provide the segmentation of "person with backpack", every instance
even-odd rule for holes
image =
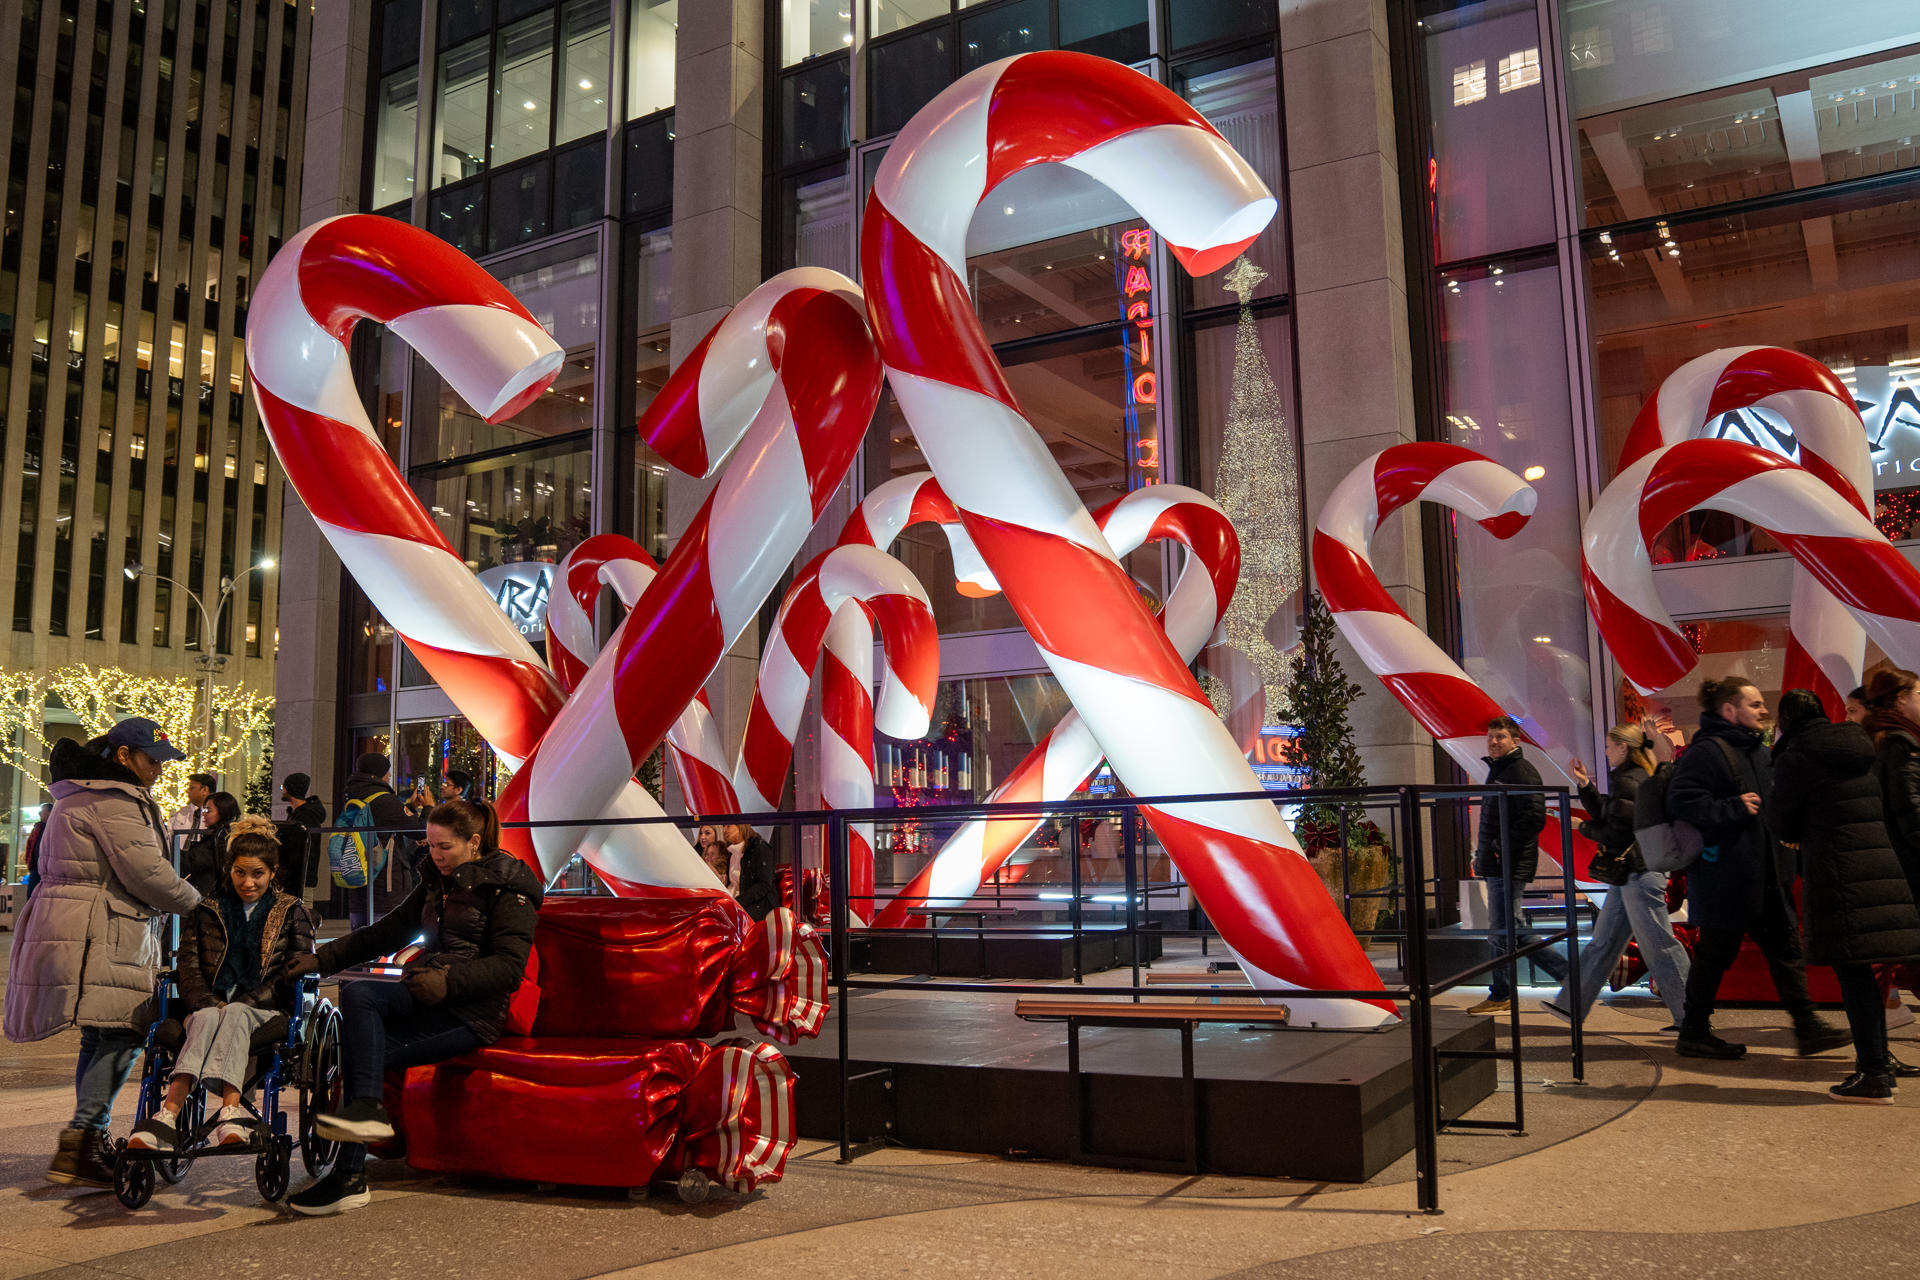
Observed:
[[[1896,1075],[1920,1075],[1920,1068],[1897,1062],[1891,1055],[1875,962],[1901,961],[1920,954],[1920,911],[1904,870],[1889,841],[1873,743],[1865,728],[1851,722],[1831,723],[1817,694],[1798,688],[1783,695],[1778,718],[1779,736],[1774,747],[1775,783],[1769,814],[1781,840],[1797,845],[1803,882],[1808,961],[1832,966],[1839,985],[1855,1050],[1855,1071],[1828,1092],[1837,1101],[1889,1104]]]
[[[1701,851],[1687,869],[1689,922],[1699,930],[1686,989],[1685,1012],[1675,1050],[1681,1056],[1726,1060],[1744,1058],[1747,1046],[1716,1037],[1711,1028],[1719,986],[1749,935],[1764,954],[1777,993],[1793,1021],[1800,1056],[1810,1056],[1850,1044],[1851,1034],[1818,1018],[1810,998],[1798,928],[1788,893],[1794,872],[1791,852],[1780,848],[1765,808],[1773,791],[1773,761],[1760,731],[1768,708],[1759,690],[1743,676],[1706,681],[1699,690],[1700,728],[1676,765],[1664,795],[1667,815],[1698,830]]]
[[[351,930],[365,928],[372,916],[369,887],[385,869],[391,848],[407,849],[406,838],[392,833],[418,825],[408,815],[405,804],[389,786],[391,762],[380,752],[366,752],[357,759],[355,772],[347,779],[336,825],[357,830],[334,835],[328,842],[334,884],[347,891],[348,916]]]
[[[370,1203],[364,1172],[367,1144],[389,1140],[395,1132],[381,1100],[386,1070],[442,1062],[494,1042],[503,1034],[512,998],[524,979],[543,892],[541,879],[532,868],[499,848],[499,817],[486,802],[455,800],[440,804],[428,814],[418,883],[406,898],[376,922],[291,961],[287,972],[332,974],[420,943],[419,953],[406,961],[402,981],[356,980],[343,985],[340,998],[345,1104],[316,1115],[315,1131],[323,1138],[344,1143],[330,1173],[286,1200],[290,1210],[310,1217],[336,1214]]]
[[[1673,1020],[1675,1032],[1684,1014],[1684,990],[1690,964],[1685,948],[1675,938],[1667,905],[1668,874],[1649,870],[1636,847],[1634,822],[1637,796],[1659,766],[1655,753],[1672,749],[1658,734],[1649,735],[1641,724],[1617,724],[1606,733],[1605,747],[1609,773],[1607,795],[1600,795],[1581,760],[1569,761],[1583,807],[1592,816],[1579,830],[1600,847],[1589,868],[1590,877],[1612,886],[1595,922],[1590,940],[1581,947],[1581,1003],[1576,1011],[1565,987],[1542,1008],[1563,1022],[1584,1021],[1596,1001],[1603,982],[1619,960],[1630,937],[1635,940]]]
[[[1511,797],[1503,807],[1495,797],[1483,797],[1473,871],[1486,882],[1489,902],[1489,945],[1495,957],[1538,940],[1519,916],[1517,897],[1536,874],[1539,856],[1538,842],[1546,821],[1545,796],[1537,792]],[[1542,787],[1541,775],[1521,751],[1519,724],[1503,715],[1487,724],[1487,787]],[[1475,1015],[1508,1013],[1511,996],[1510,965],[1492,971],[1488,998],[1468,1010]],[[1532,954],[1533,965],[1564,982],[1569,970],[1565,956],[1551,947]]]

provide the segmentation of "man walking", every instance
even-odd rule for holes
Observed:
[[[1517,913],[1518,897],[1537,872],[1539,837],[1545,826],[1545,795],[1537,792],[1506,797],[1504,834],[1500,797],[1483,797],[1473,872],[1486,881],[1489,906],[1489,945],[1494,956],[1538,940]],[[1487,787],[1542,787],[1542,777],[1521,750],[1518,724],[1502,715],[1487,725]],[[1468,1010],[1475,1015],[1509,1013],[1512,1004],[1511,966],[1501,966],[1492,972],[1488,998]],[[1569,970],[1564,955],[1549,947],[1530,956],[1534,965],[1563,983]]]
[[[1766,806],[1772,791],[1772,759],[1760,731],[1767,707],[1759,690],[1742,676],[1704,683],[1697,696],[1702,710],[1699,732],[1676,766],[1665,795],[1668,817],[1690,823],[1700,831],[1704,850],[1687,870],[1688,920],[1699,930],[1686,989],[1686,1011],[1675,1050],[1682,1056],[1729,1060],[1744,1057],[1747,1047],[1714,1036],[1710,1026],[1721,981],[1738,954],[1743,937],[1751,936],[1764,954],[1779,998],[1792,1018],[1802,1057],[1851,1044],[1849,1032],[1817,1017],[1809,995],[1798,928],[1788,894],[1793,874],[1791,855],[1778,844],[1767,821]]]
[[[170,856],[179,848],[191,843],[204,826],[204,806],[217,788],[217,779],[211,773],[197,772],[189,775],[187,782],[187,804],[174,811],[169,820],[169,830],[174,848],[167,850]]]

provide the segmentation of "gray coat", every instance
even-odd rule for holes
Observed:
[[[161,956],[159,941],[149,922],[155,915],[190,911],[200,896],[175,873],[165,852],[165,821],[149,795],[130,771],[68,739],[56,744],[50,764],[54,806],[39,848],[41,882],[21,913],[13,935],[5,1003],[4,1036],[15,1042],[37,1041],[75,1026],[125,1027],[152,991]]]

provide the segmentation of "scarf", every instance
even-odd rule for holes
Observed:
[[[1894,708],[1882,709],[1871,709],[1863,725],[1873,736],[1877,745],[1885,734],[1891,732],[1903,732],[1920,744],[1920,724]]]
[[[729,855],[728,862],[727,887],[730,894],[737,897],[740,888],[741,866],[744,850],[746,846],[745,842],[726,845]]]

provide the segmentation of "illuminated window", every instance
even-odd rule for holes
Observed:
[[[1453,74],[1454,96],[1453,102],[1456,107],[1482,101],[1486,95],[1486,69],[1484,60],[1476,60],[1467,65],[1456,67]]]
[[[1540,84],[1539,49],[1535,47],[1515,52],[1502,58],[1499,63],[1498,91],[1502,94]],[[1484,97],[1484,74],[1482,74],[1480,93]]]

